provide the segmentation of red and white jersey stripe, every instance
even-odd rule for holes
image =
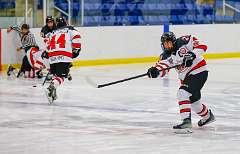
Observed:
[[[201,54],[205,53],[207,49],[207,46],[203,44],[202,45],[196,37],[191,37],[189,44],[190,45],[192,45],[194,50],[199,52]]]
[[[50,64],[62,62],[70,62],[74,61],[72,59],[73,56],[72,51],[74,49],[80,49],[81,47],[81,38],[80,34],[77,30],[73,29],[69,29],[68,27],[63,27],[65,28],[58,29],[52,33],[52,35],[50,39],[49,48],[48,46],[49,51],[48,55]]]

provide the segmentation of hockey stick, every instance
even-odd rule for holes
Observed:
[[[95,86],[98,88],[100,88],[116,84],[124,82],[135,79],[143,77],[148,75],[148,73],[143,73],[145,74],[142,74],[135,76],[120,80],[104,84],[98,85]],[[161,70],[158,72],[169,70],[177,67],[181,65],[174,65],[176,66],[169,67],[163,70]]]
[[[42,84],[43,87],[44,85],[45,84],[50,73],[50,72],[49,70]]]

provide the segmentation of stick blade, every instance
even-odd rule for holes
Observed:
[[[105,86],[99,85],[97,85],[97,88],[101,88]]]
[[[89,76],[86,76],[85,78],[88,84],[95,88],[99,88],[99,84],[98,86]]]

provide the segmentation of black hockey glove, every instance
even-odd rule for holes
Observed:
[[[189,52],[185,54],[183,60],[183,64],[181,64],[185,67],[190,67],[192,65],[193,61],[196,57],[196,56],[193,52]]]
[[[44,58],[47,59],[49,58],[47,51],[44,51],[41,56],[43,60]]]
[[[157,78],[159,75],[160,74],[158,69],[155,67],[151,67],[150,69],[149,67],[147,74],[149,78]]]
[[[82,49],[74,49],[72,50],[73,56],[73,58],[77,58],[78,57],[81,50]]]

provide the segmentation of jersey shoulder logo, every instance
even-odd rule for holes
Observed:
[[[186,46],[182,47],[177,51],[179,52],[177,52],[180,57],[184,57],[182,56],[185,55],[187,52],[188,51],[186,47],[184,47]]]

